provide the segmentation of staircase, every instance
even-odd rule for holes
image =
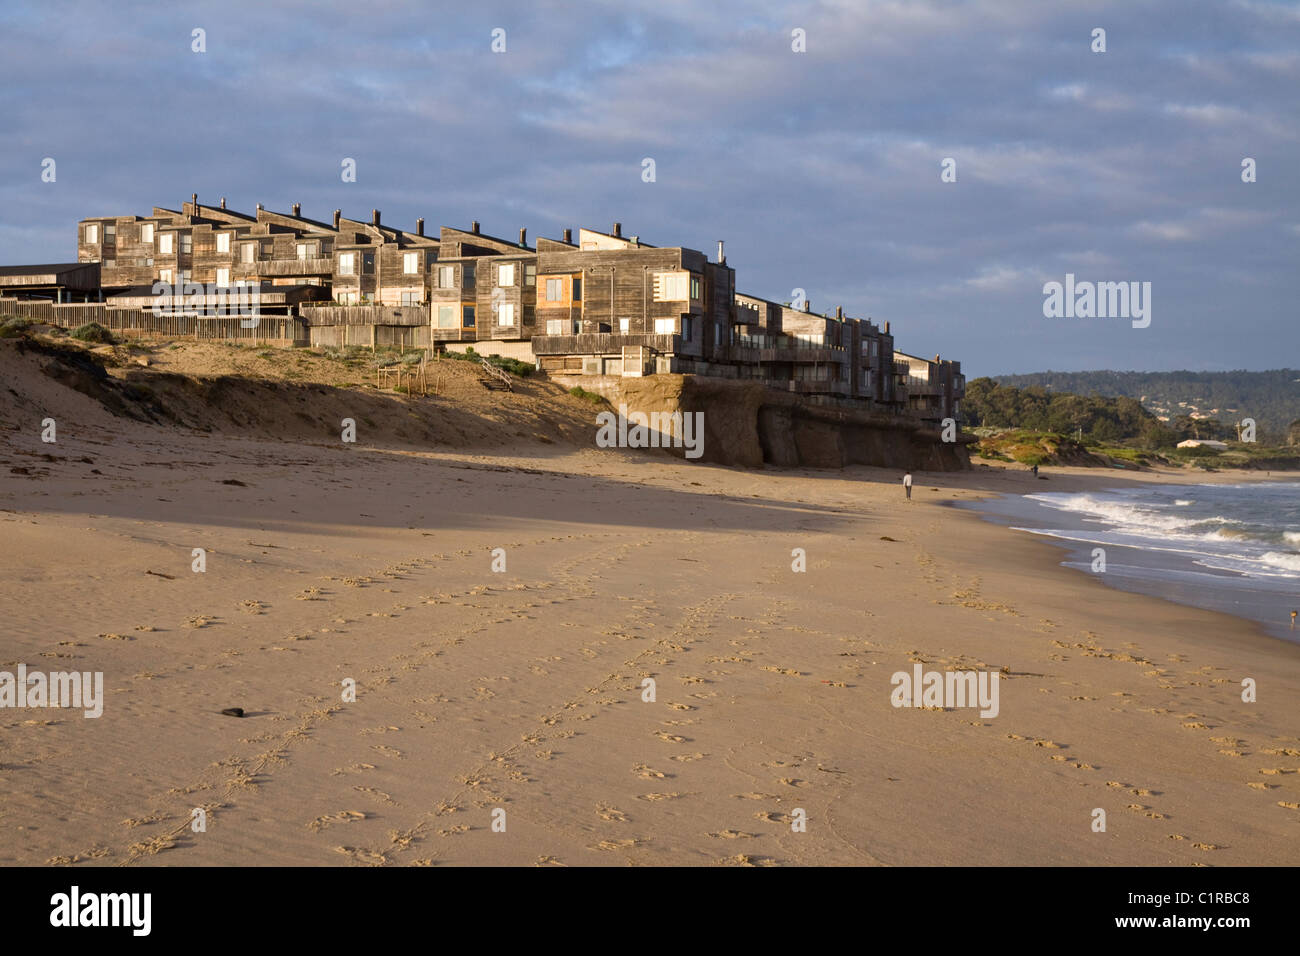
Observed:
[[[480,356],[479,361],[480,372],[479,383],[485,388],[492,391],[504,391],[513,392],[513,378],[504,370],[488,362]]]

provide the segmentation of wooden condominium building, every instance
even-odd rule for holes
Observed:
[[[422,218],[411,232],[383,224],[378,209],[366,220],[347,219],[336,209],[327,221],[304,217],[298,204],[275,213],[258,204],[252,215],[201,203],[195,194],[177,210],[154,206],[150,214],[83,218],[77,225],[77,264],[0,268],[0,295],[68,302],[102,301],[108,307],[166,313],[199,303],[216,308],[220,290],[257,289],[262,314],[292,317],[304,340],[315,346],[397,346],[480,351],[519,358],[555,375],[641,376],[662,373],[697,374],[758,382],[820,402],[844,401],[933,423],[955,416],[965,387],[958,362],[924,360],[896,351],[889,323],[814,312],[740,293],[720,241],[715,260],[691,248],[652,246],[614,224],[609,232],[564,229],[561,239],[539,238],[532,247],[523,228],[515,240],[487,235],[475,221],[467,230],[443,226],[436,236],[426,235]],[[157,281],[172,287],[173,296],[158,295]]]

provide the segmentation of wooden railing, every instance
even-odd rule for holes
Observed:
[[[478,356],[478,360],[482,368],[492,377],[501,382],[509,391],[513,391],[513,387],[514,379],[509,373],[490,362],[484,356]]]

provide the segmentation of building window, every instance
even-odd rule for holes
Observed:
[[[466,305],[462,307],[462,326],[465,328],[473,328],[475,325],[475,307],[471,305]]]
[[[505,264],[498,266],[498,280],[497,285],[500,287],[510,287],[514,285],[514,264]]]
[[[422,300],[422,296],[421,292],[408,290],[401,293],[401,306],[417,306],[421,304]]]
[[[454,305],[439,305],[437,313],[437,327],[441,329],[452,329],[456,328],[456,318],[455,314],[456,308]]]
[[[218,233],[216,236],[216,251],[220,253],[230,253],[230,233]]]
[[[572,280],[572,297],[573,301],[582,301],[582,278],[575,276]]]
[[[168,284],[172,284],[173,274],[172,269],[161,269],[159,272],[160,281]]]
[[[563,300],[563,280],[558,278],[548,278],[545,285],[546,291],[546,300],[549,302],[557,302]]]
[[[684,341],[692,341],[692,319],[689,317],[683,317],[682,322],[682,335]]]
[[[546,325],[546,331],[547,335],[561,335],[565,334],[565,320],[561,319],[548,319]]]
[[[699,277],[692,275],[690,279],[690,296],[691,300],[696,301],[700,300],[701,296],[701,285]]]
[[[676,330],[676,319],[670,318],[656,318],[654,322],[654,328],[655,334],[664,334],[668,335],[675,334]]]
[[[505,326],[515,326],[515,307],[514,303],[502,303],[498,311],[498,325]]]
[[[689,273],[682,272],[678,273],[655,273],[654,278],[654,301],[660,302],[673,301],[686,301],[688,293],[688,283]]]
[[[301,261],[312,257],[313,248],[311,243],[296,243],[296,258]]]
[[[476,264],[473,262],[465,262],[462,267],[463,270],[462,281],[466,288],[471,288],[475,285],[476,275]]]
[[[216,271],[216,286],[224,288],[229,287],[230,281],[230,272],[229,268],[218,268]]]
[[[140,228],[140,242],[152,244],[154,240],[154,224],[150,223],[143,223]]]
[[[88,224],[85,228],[85,242],[88,244],[97,244],[99,240],[99,228],[97,224]]]
[[[420,270],[419,258],[420,254],[416,252],[403,253],[403,270],[404,274],[418,274]]]
[[[192,237],[188,232],[180,235],[180,252],[184,255],[190,255],[192,252]]]
[[[241,245],[241,262],[246,263],[254,263],[256,255],[256,243],[245,243]]]
[[[729,330],[727,324],[723,322],[715,322],[715,346],[725,346],[729,344]]]
[[[362,255],[362,274],[371,276],[374,272],[374,252],[364,252]]]
[[[105,244],[115,244],[115,224],[109,223],[104,226],[104,238]]]
[[[444,289],[455,288],[455,270],[453,266],[439,266],[437,272],[437,286]]]
[[[174,234],[170,233],[164,233],[159,238],[159,254],[169,255],[173,253],[173,242]]]
[[[339,273],[342,275],[351,275],[355,274],[355,253],[340,253],[339,260]],[[250,249],[249,245],[244,247],[246,251]],[[251,261],[246,257],[245,261]]]
[[[529,265],[525,265],[525,286],[536,286],[536,265]]]
[[[619,329],[620,333],[630,333],[630,318],[619,318]]]

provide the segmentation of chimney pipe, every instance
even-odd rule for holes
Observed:
[[[220,207],[222,210],[226,209],[226,198],[221,196],[220,203]]]
[[[424,228],[425,220],[422,218],[418,218],[416,223],[417,227],[417,235],[422,236],[424,235]]]
[[[805,299],[804,306],[804,313],[811,313],[811,304],[810,299]]]
[[[836,319],[843,321],[843,311],[841,306],[836,306]]]
[[[480,226],[479,221],[476,220],[471,222],[471,232],[476,235],[480,233]]]
[[[197,209],[197,193],[193,194],[192,193],[191,202]]]
[[[717,258],[719,264],[725,264],[726,260],[725,257],[724,244],[724,240],[718,240],[718,251]]]
[[[621,226],[621,222],[613,222],[612,233],[613,237],[618,238],[622,238]]]
[[[300,217],[301,206],[298,202],[291,205],[292,215],[295,217]]]
[[[372,213],[372,226],[379,226],[381,219],[381,214],[379,210],[373,208]]]
[[[526,246],[526,232],[527,232],[526,228],[520,228],[519,233],[519,246]]]
[[[884,324],[884,330],[885,334],[890,334],[890,322],[886,321]]]
[[[263,206],[260,202],[256,204],[256,209],[259,214],[262,210],[263,212]]]
[[[340,228],[341,210],[336,208],[333,212],[332,222],[333,220],[333,227],[336,231]]]
[[[936,364],[940,362],[940,358],[939,354],[936,354],[934,360]]]
[[[572,244],[572,232],[571,228],[565,228],[563,231],[563,241],[567,244]]]

